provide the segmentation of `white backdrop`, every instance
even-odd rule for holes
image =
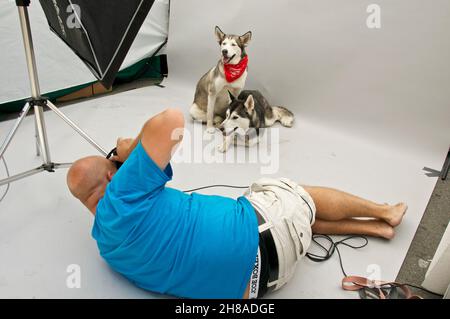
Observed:
[[[43,11],[38,1],[32,1],[29,10],[30,21],[36,56],[36,60],[42,93],[55,91],[97,80],[82,61],[50,30]],[[0,68],[4,76],[0,76],[0,104],[28,97],[30,94],[29,83],[17,8],[14,0],[0,1]],[[168,30],[168,18],[169,0],[156,0],[141,28],[121,67],[123,69],[153,54],[167,38]]]
[[[219,25],[224,32],[242,34],[249,30],[253,30],[253,39],[249,46],[249,73],[247,87],[261,89],[273,103],[283,105],[299,111],[300,116],[343,130],[352,135],[370,139],[374,143],[386,144],[406,152],[412,152],[412,156],[425,156],[437,153],[444,157],[450,142],[450,3],[445,0],[435,0],[431,2],[420,0],[350,0],[342,1],[320,0],[231,0],[227,1],[195,0],[187,1],[173,0],[171,11],[171,26],[169,44],[169,80],[176,79],[194,90],[196,82],[206,70],[217,62],[219,51],[213,34],[214,26]],[[370,29],[366,26],[367,6],[375,2],[381,6],[381,29]]]

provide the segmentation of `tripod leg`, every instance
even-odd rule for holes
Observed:
[[[41,166],[34,169],[29,170],[7,178],[0,180],[0,186],[5,185],[10,183],[33,175],[44,171],[46,169],[42,166]]]
[[[88,135],[82,130],[71,120],[65,115],[53,104],[49,101],[47,101],[47,106],[52,110],[62,119],[78,133],[87,141],[105,156],[106,156],[108,152],[107,152],[97,143]]]
[[[35,104],[34,108],[35,112],[36,122],[39,140],[39,144],[40,146],[44,164],[50,164],[51,162],[47,137],[45,124],[43,111],[43,107]]]
[[[36,156],[38,156],[39,157],[41,153],[40,152],[39,136],[38,131],[38,126],[37,121],[35,116],[35,122],[34,120],[35,126],[35,134],[36,150]]]
[[[0,148],[0,158],[1,158],[6,150],[15,134],[21,123],[29,111],[31,106],[30,103],[27,102],[23,108],[20,114],[13,127],[10,131],[8,135]]]

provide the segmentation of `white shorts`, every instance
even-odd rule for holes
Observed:
[[[305,254],[311,242],[312,235],[312,231],[311,227],[314,223],[316,210],[315,205],[310,195],[298,184],[286,178],[261,178],[250,186],[244,195],[251,203],[255,209],[263,218],[265,222],[259,226],[259,233],[269,230],[273,238],[275,245],[278,258],[278,275],[275,281],[268,281],[267,285],[270,290],[279,290],[293,276],[298,262]]]

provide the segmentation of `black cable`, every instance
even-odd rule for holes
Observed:
[[[306,257],[315,262],[323,262],[329,259],[333,256],[334,252],[337,252],[342,273],[343,273],[345,277],[349,276],[347,275],[343,266],[342,256],[341,255],[338,246],[343,245],[355,249],[359,249],[364,247],[368,245],[368,239],[364,236],[357,236],[359,235],[345,237],[344,239],[335,242],[330,236],[326,235],[318,234],[314,234],[312,237],[312,241],[323,250],[326,252],[325,255],[319,255],[311,253],[306,253]],[[389,291],[398,287],[407,286],[415,288],[437,296],[443,297],[443,295],[430,291],[422,287],[406,283],[398,283],[390,282],[383,284],[379,285],[379,289],[384,288]],[[352,239],[363,239],[364,243],[358,246],[345,242]],[[327,240],[330,244],[330,247],[328,248],[323,245],[316,239],[322,238]],[[367,287],[359,285],[364,289],[368,289]],[[358,285],[357,282],[353,284]]]
[[[8,166],[4,157],[3,155],[1,158],[3,162],[5,169],[7,177],[8,178],[10,177],[10,173],[9,172]],[[9,183],[7,184],[6,185],[6,189],[3,194],[0,198],[0,202],[2,202],[4,198],[5,198],[10,188],[10,183]]]
[[[196,188],[187,190],[185,190],[182,192],[188,193],[204,189],[220,187],[227,188],[244,189],[248,188],[250,186],[238,186],[222,184],[217,184],[215,185],[210,185]]]
[[[341,255],[338,246],[343,245],[355,249],[359,249],[364,247],[368,245],[368,239],[364,236],[348,236],[341,240],[334,242],[330,236],[326,235],[318,234],[314,234],[312,237],[312,241],[327,253],[324,255],[319,255],[311,253],[306,253],[306,257],[315,262],[321,262],[325,261],[329,259],[333,256],[334,252],[337,252],[341,269],[345,277],[348,277],[343,266],[342,256]],[[352,239],[363,239],[364,243],[358,246],[347,243],[347,241]],[[323,238],[327,240],[330,244],[330,248],[327,248],[323,245],[316,239]]]
[[[403,286],[407,286],[412,287],[419,290],[424,291],[430,294],[437,295],[435,296],[443,297],[443,295],[438,293],[433,292],[422,287],[407,283],[400,283],[390,282],[388,283],[387,283],[379,285],[380,288],[384,288],[391,289]],[[355,283],[353,284],[357,285],[359,284]]]

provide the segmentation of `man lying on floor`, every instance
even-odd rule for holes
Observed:
[[[305,254],[311,241],[312,233],[331,234],[360,234],[391,239],[394,235],[394,227],[399,225],[407,208],[402,202],[394,206],[377,204],[337,190],[320,187],[302,186],[288,179],[263,178],[252,184],[243,196],[236,199],[219,196],[208,196],[195,193],[189,194],[164,186],[172,177],[172,170],[169,162],[173,151],[182,138],[181,134],[172,134],[175,130],[184,128],[184,120],[181,111],[169,109],[146,121],[137,139],[118,140],[117,148],[118,154],[116,160],[125,162],[118,171],[112,161],[96,156],[83,158],[74,163],[67,175],[67,182],[71,193],[83,203],[96,217],[91,235],[96,239],[100,253],[110,266],[140,287],[155,292],[188,298],[252,298],[261,297],[267,292],[281,288],[293,275],[298,262]],[[371,218],[362,220],[357,217]]]

